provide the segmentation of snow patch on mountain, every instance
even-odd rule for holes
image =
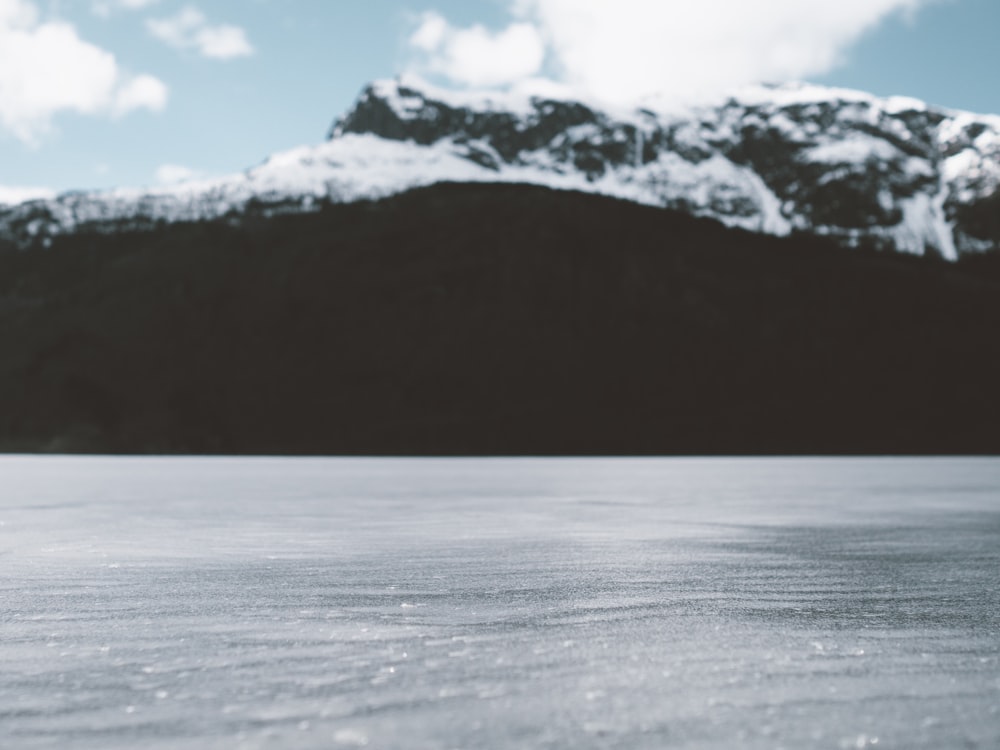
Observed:
[[[899,158],[900,153],[897,147],[884,140],[865,133],[853,133],[841,140],[821,144],[808,149],[802,154],[801,160],[808,162],[814,162],[830,164],[862,164],[870,159],[887,161]]]
[[[578,101],[562,92],[475,93],[439,90],[411,77],[377,82],[365,89],[355,106],[333,125],[327,143],[288,150],[241,174],[163,187],[45,196],[0,208],[0,236],[22,242],[82,229],[102,231],[150,227],[165,222],[313,210],[324,201],[342,202],[375,199],[443,181],[526,183],[601,194],[714,218],[730,226],[779,235],[802,231],[826,235],[847,245],[869,244],[919,254],[931,252],[946,258],[1000,248],[1000,231],[994,218],[1000,187],[1000,118],[940,110],[901,96],[882,100],[867,93],[799,84],[754,87],[711,105],[680,111],[647,99],[640,108],[612,110]]]
[[[44,188],[29,188],[5,186],[0,185],[0,206],[6,206],[16,205],[27,201],[51,199],[55,196],[55,192]]]

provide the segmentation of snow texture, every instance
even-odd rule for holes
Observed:
[[[1000,118],[934,109],[921,102],[900,97],[881,99],[862,92],[800,84],[752,87],[713,105],[677,112],[647,100],[642,108],[608,111],[550,92],[543,98],[526,92],[457,92],[435,88],[411,76],[375,82],[365,89],[354,108],[334,124],[328,142],[281,152],[242,174],[163,187],[51,196],[1,193],[0,220],[0,236],[23,244],[81,229],[104,231],[240,215],[249,210],[270,213],[313,210],[323,203],[376,199],[444,181],[522,183],[601,194],[714,218],[730,226],[779,235],[796,230],[824,234],[852,246],[864,242],[916,254],[931,252],[952,260],[962,252],[997,249],[1000,241],[960,219],[1000,191]]]
[[[25,188],[4,186],[0,186],[0,207],[7,205],[14,205],[34,200],[42,200],[54,198],[55,195],[53,191],[42,188]]]
[[[0,457],[0,536],[4,556],[0,747],[88,750],[411,748],[701,750],[799,748],[995,748],[1000,746],[1000,612],[998,597],[1000,462],[996,459],[295,459],[10,457]]]

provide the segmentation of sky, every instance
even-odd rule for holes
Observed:
[[[369,81],[409,72],[454,88],[518,88],[548,81],[588,99],[624,105],[649,94],[686,103],[758,82],[800,80],[922,99],[939,106],[1000,114],[996,37],[1000,31],[999,0],[472,0],[0,0],[0,201],[42,192],[163,184],[192,177],[228,174],[254,166],[276,151],[319,142]]]

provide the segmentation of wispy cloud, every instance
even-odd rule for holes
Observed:
[[[168,91],[164,83],[151,75],[132,75],[123,70],[112,53],[82,39],[74,26],[64,21],[43,21],[36,3],[26,0],[0,0],[0,128],[26,143],[35,145],[52,126],[53,117],[62,112],[74,112],[87,115],[121,116],[136,110],[160,111],[166,106]]]
[[[145,24],[152,35],[176,49],[190,49],[207,58],[226,60],[253,55],[255,51],[248,39],[245,30],[238,26],[227,24],[211,25],[205,16],[197,7],[189,6],[172,16],[156,19],[149,19]]]
[[[508,0],[512,21],[505,29],[491,32],[479,26],[458,29],[437,13],[423,15],[410,39],[417,71],[431,70],[465,86],[512,83],[521,75],[535,75],[546,52],[551,71],[563,82],[601,99],[627,101],[652,93],[688,100],[720,93],[748,83],[796,79],[823,74],[843,61],[851,44],[894,13],[912,13],[932,0],[700,0]]]
[[[173,164],[164,164],[157,168],[154,175],[156,183],[166,186],[173,185],[197,179],[204,177],[204,173],[198,170],[185,166]]]
[[[147,8],[157,4],[160,0],[93,0],[91,7],[92,12],[96,15],[103,17],[108,17],[118,10],[131,11],[139,10]]]

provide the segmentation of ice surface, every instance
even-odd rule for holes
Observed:
[[[528,748],[996,748],[1000,743],[1000,460],[328,460],[0,458],[0,555],[3,559],[0,662],[0,747],[18,748]]]

